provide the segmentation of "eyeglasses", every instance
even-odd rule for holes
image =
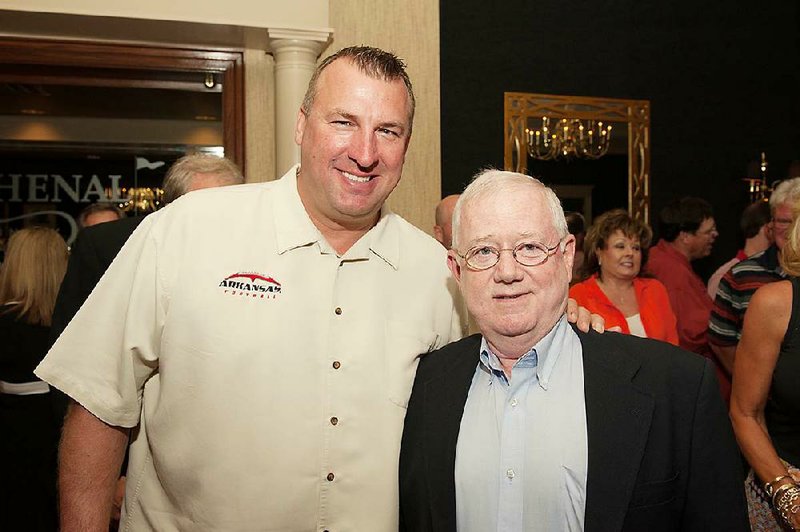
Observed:
[[[773,226],[787,227],[791,225],[792,221],[792,219],[784,219],[777,218],[773,219]]]
[[[544,244],[539,242],[523,242],[512,248],[499,249],[495,247],[485,245],[473,247],[463,255],[454,250],[456,254],[464,260],[469,268],[473,270],[479,271],[488,269],[496,265],[499,261],[501,252],[506,251],[511,251],[514,259],[520,264],[524,266],[536,266],[545,263],[548,259],[558,248],[562,243],[562,239],[552,247],[548,247]]]
[[[717,226],[712,226],[712,227],[706,230],[702,231],[697,230],[695,233],[696,235],[707,236],[712,236],[710,235],[715,234],[719,235],[719,233],[716,227]]]

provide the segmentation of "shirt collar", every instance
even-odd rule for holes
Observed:
[[[685,265],[686,267],[691,268],[691,265],[689,259],[672,245],[664,239],[660,239],[657,245],[659,249],[673,258],[673,259],[678,261]]]
[[[536,367],[536,375],[539,386],[546,391],[549,387],[550,379],[560,354],[565,347],[567,332],[571,330],[566,320],[566,316],[562,316],[548,334],[536,344],[515,363],[513,367]],[[497,375],[498,371],[504,375],[499,359],[491,350],[484,336],[481,341],[479,362],[491,373]]]
[[[277,194],[273,206],[276,235],[277,252],[281,254],[294,249],[317,243],[322,253],[335,253],[308,215],[301,201],[297,187],[298,164],[294,166],[276,182]],[[385,203],[381,210],[378,223],[359,240],[342,258],[352,260],[364,260],[369,258],[370,251],[389,264],[392,268],[397,269],[400,255],[400,240],[398,220]]]

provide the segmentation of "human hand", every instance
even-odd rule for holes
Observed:
[[[584,307],[580,307],[574,299],[568,298],[566,313],[568,322],[575,323],[579,330],[584,332],[588,332],[590,327],[598,333],[603,333],[605,329],[605,320],[599,314],[592,314]],[[613,328],[619,330],[619,327]]]
[[[121,507],[124,499],[126,482],[126,477],[122,475],[117,481],[116,487],[112,504],[112,520],[119,521],[121,517]]]

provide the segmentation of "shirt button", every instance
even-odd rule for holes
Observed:
[[[332,364],[333,369],[338,369],[341,367],[341,363],[338,361],[334,361]]]
[[[329,473],[326,478],[327,478],[328,481],[333,481],[335,477],[333,473]]]
[[[512,479],[515,477],[515,473],[513,469],[508,469],[506,472],[506,476],[510,479]],[[329,477],[331,476],[333,475],[329,475]],[[330,478],[329,479],[330,481]]]
[[[341,307],[337,307],[334,312],[335,312],[336,315],[340,315],[342,314],[342,310]]]
[[[338,418],[336,417],[331,417],[330,419],[330,423],[335,426],[336,425],[338,424]]]
[[[515,398],[510,401],[510,405],[513,407],[516,407],[518,404],[518,400]]]

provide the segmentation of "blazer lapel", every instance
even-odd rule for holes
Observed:
[[[434,530],[456,530],[456,511],[454,478],[456,447],[461,420],[467,396],[479,357],[480,335],[469,338],[463,342],[463,347],[457,353],[448,353],[453,359],[441,374],[433,377],[425,384],[424,423],[428,488],[431,495],[430,507],[434,520]]]
[[[641,459],[644,452],[654,407],[654,400],[651,395],[637,389],[632,380],[639,368],[639,363],[622,352],[614,349],[613,342],[602,341],[595,335],[578,333],[583,346],[584,378],[588,443],[588,466],[585,520],[587,532],[597,530],[618,530],[622,528],[637,476]]]

